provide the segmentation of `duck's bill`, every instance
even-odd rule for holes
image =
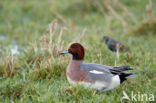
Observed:
[[[61,55],[69,53],[69,51],[68,50],[64,50],[64,51],[60,53]]]

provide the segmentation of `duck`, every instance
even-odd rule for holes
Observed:
[[[83,46],[79,43],[72,43],[67,47],[69,48],[61,52],[61,55],[67,54],[71,54],[72,56],[71,60],[66,70],[66,76],[69,83],[74,86],[81,85],[83,85],[85,88],[96,89],[99,91],[108,91],[113,89],[117,87],[129,78],[133,78],[135,77],[135,73],[124,72],[127,70],[131,70],[133,69],[129,66],[122,66],[118,67],[102,65],[103,64],[89,63],[83,63],[84,58],[85,54],[85,51]]]
[[[103,39],[105,42],[108,48],[113,52],[117,52],[117,49],[119,49],[119,52],[128,52],[131,50],[128,48],[120,42],[107,36],[104,36]]]

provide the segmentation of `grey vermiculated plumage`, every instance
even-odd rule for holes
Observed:
[[[117,51],[117,47],[119,47],[119,52],[126,52],[130,51],[130,49],[125,47],[123,44],[118,41],[111,38],[107,36],[104,36],[103,40],[105,40],[105,42],[108,47],[111,51],[116,52]]]
[[[128,73],[123,71],[129,70],[133,70],[129,67],[131,66],[123,66],[119,67],[107,66],[99,64],[93,63],[85,63],[87,64],[82,64],[80,67],[81,69],[85,69],[86,71],[86,75],[92,79],[92,81],[99,81],[104,82],[109,84],[111,82],[111,78],[116,75],[119,75],[122,82],[128,78],[130,77],[134,77],[131,75],[136,75],[133,73]],[[95,71],[103,72],[103,74],[96,74],[89,72],[93,70],[97,70]]]

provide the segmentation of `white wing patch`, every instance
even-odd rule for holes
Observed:
[[[93,71],[89,71],[90,73],[99,74],[105,74],[103,72],[95,70],[91,70]]]

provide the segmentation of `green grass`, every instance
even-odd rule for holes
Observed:
[[[156,36],[154,27],[148,30],[144,26],[140,29],[146,29],[145,32],[137,30],[133,32],[134,28],[141,25],[143,18],[147,18],[147,14],[145,12],[145,8],[148,3],[148,0],[121,0],[121,2],[129,11],[133,13],[137,21],[136,25],[122,11],[117,9],[117,11],[121,17],[125,18],[127,25],[125,28],[121,23],[111,12],[107,12],[105,17],[98,8],[88,4],[87,0],[86,1],[80,0],[78,4],[73,1],[69,2],[65,0],[35,0],[31,1],[23,0],[1,0],[0,3],[0,102],[11,103],[19,103],[23,102],[28,103],[36,103],[41,102],[46,103],[69,102],[73,103],[77,102],[86,103],[121,103],[120,99],[123,95],[123,89],[129,96],[133,90],[136,93],[141,93],[154,94],[156,100]],[[99,93],[95,93],[95,90],[90,90],[80,86],[71,88],[66,78],[65,71],[71,56],[59,56],[57,51],[53,50],[44,52],[41,50],[42,46],[42,43],[40,39],[43,34],[46,34],[47,41],[49,41],[49,33],[44,33],[53,19],[57,19],[59,26],[54,35],[53,42],[56,44],[59,32],[61,27],[65,27],[69,29],[64,31],[61,40],[64,41],[63,48],[58,50],[66,49],[70,42],[74,42],[80,33],[86,28],[85,36],[80,40],[81,44],[85,46],[86,53],[84,62],[93,62],[108,65],[114,65],[116,58],[116,54],[109,51],[102,39],[104,35],[107,35],[121,41],[131,49],[131,53],[121,53],[119,62],[117,60],[117,66],[125,65],[129,65],[135,68],[133,72],[137,73],[137,77],[126,82],[125,82],[117,88],[109,92]],[[12,63],[12,57],[10,53],[10,50],[14,44],[18,45],[20,53],[19,55],[14,55]],[[156,13],[156,1],[153,0],[153,13]],[[58,18],[55,13],[59,13],[62,17],[64,22]],[[35,53],[34,47],[39,48]],[[132,103],[132,101],[127,101],[128,103]],[[146,103],[146,101],[141,102]]]

